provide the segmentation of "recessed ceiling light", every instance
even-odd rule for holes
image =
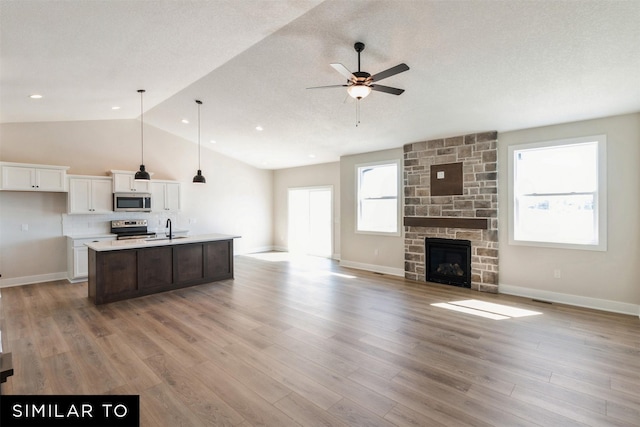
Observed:
[[[258,131],[262,131],[265,129],[261,126],[259,125],[254,128]]]
[[[182,119],[181,122],[185,124],[187,124],[190,122],[186,119]]]
[[[308,157],[310,158],[314,158],[317,156],[314,154],[309,154]]]
[[[210,140],[210,143],[215,144],[216,142],[216,140]]]
[[[41,99],[43,96],[39,94],[33,94],[29,96],[31,99]]]
[[[112,106],[111,109],[114,110],[118,110],[122,107],[118,106]]]

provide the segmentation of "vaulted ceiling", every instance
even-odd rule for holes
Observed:
[[[139,89],[146,89],[144,122],[197,143],[197,99],[202,100],[201,121],[202,146],[261,168],[276,169],[338,160],[343,155],[398,147],[410,142],[488,130],[506,131],[640,111],[640,1],[507,1],[461,0],[457,1],[255,0],[162,1],[0,0],[0,117],[1,123],[130,119],[140,117]],[[356,103],[343,88],[308,90],[312,86],[345,84],[346,80],[328,64],[340,63],[357,72],[356,41],[365,42],[361,70],[375,73],[404,62],[411,70],[385,79],[382,84],[406,90],[400,97],[375,91],[359,103],[361,124],[356,127]],[[44,98],[29,99],[36,92]]]

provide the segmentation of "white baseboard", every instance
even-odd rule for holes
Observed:
[[[404,269],[390,267],[371,264],[361,263],[352,261],[344,260],[340,260],[340,266],[351,268],[368,271],[385,274],[402,277],[404,277],[405,273]]]
[[[251,253],[264,252],[271,251],[284,252],[288,252],[288,247],[284,246],[280,246],[276,245],[268,249],[260,251],[255,251]],[[340,253],[335,253],[331,255],[330,259],[340,261]]]
[[[38,275],[26,276],[12,278],[0,279],[0,288],[32,284],[37,283],[54,281],[61,280],[67,280],[67,272],[60,272],[58,273],[51,273]]]
[[[640,305],[615,301],[594,298],[555,292],[515,286],[500,283],[498,287],[499,293],[536,299],[544,301],[553,302],[575,306],[617,313],[632,315],[640,317]]]
[[[279,249],[274,249],[274,246],[265,246],[261,247],[256,247],[248,249],[243,251],[236,251],[234,246],[234,255],[241,255],[257,253],[265,252],[269,252],[274,250],[278,250]]]

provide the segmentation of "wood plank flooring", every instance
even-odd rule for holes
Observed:
[[[15,374],[3,385],[2,394],[140,394],[142,426],[579,426],[640,426],[640,319],[634,317],[539,302],[503,295],[486,294],[450,286],[421,283],[345,268],[330,260],[309,258],[285,260],[282,253],[235,257],[235,279],[99,306],[92,305],[87,298],[87,284],[55,282],[1,289],[8,348],[13,354]],[[494,320],[430,305],[472,299],[535,311],[543,314]]]

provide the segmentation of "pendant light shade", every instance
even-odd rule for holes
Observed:
[[[193,183],[206,183],[206,180],[202,173],[200,169],[197,171],[197,175],[195,175],[193,179]]]
[[[137,91],[140,95],[140,99],[141,113],[140,117],[141,127],[141,163],[139,171],[136,172],[134,178],[136,180],[150,180],[150,174],[145,170],[144,161],[144,130],[143,119],[143,95],[146,90],[142,89]]]
[[[150,180],[150,175],[145,169],[145,168],[144,164],[140,164],[140,168],[135,174],[134,179],[137,180]]]
[[[201,150],[200,131],[200,108],[202,103],[199,99],[195,101],[198,106],[198,169],[196,174],[193,179],[193,183],[199,183],[203,184],[206,183],[206,180],[202,173],[200,165]]]

